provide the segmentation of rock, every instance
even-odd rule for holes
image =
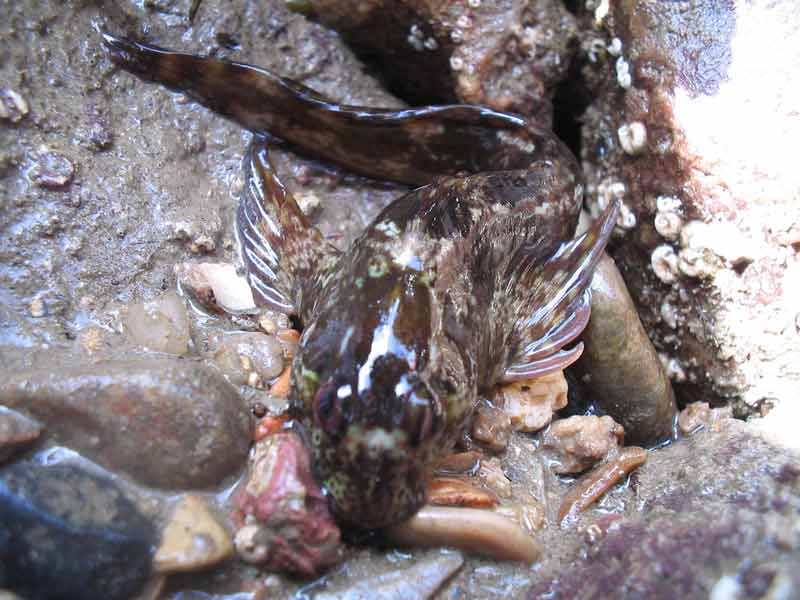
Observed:
[[[558,474],[578,473],[587,469],[595,463],[604,459],[612,452],[616,450],[624,435],[624,429],[609,416],[573,416],[555,422],[542,438],[542,448],[553,451],[553,470]]]
[[[600,465],[582,477],[567,493],[564,497],[558,513],[558,522],[563,524],[566,519],[572,519],[578,514],[585,511],[596,502],[614,486],[622,481],[624,477],[644,463],[647,457],[647,451],[642,448],[634,447],[626,447],[615,457],[607,463]]]
[[[310,576],[341,560],[340,533],[332,518],[324,495],[312,475],[308,450],[295,433],[287,432],[270,435],[257,442],[251,457],[247,476],[237,491],[237,508],[235,517],[239,525],[234,541],[237,553],[246,562],[263,565],[267,569],[281,572],[287,571]]]
[[[9,121],[16,124],[29,114],[29,107],[27,101],[17,92],[10,88],[4,87],[0,89],[0,119]]]
[[[284,353],[282,344],[275,337],[260,333],[242,332],[224,334],[214,355],[216,363],[231,382],[237,385],[247,385],[258,388],[264,388],[267,383],[276,377],[284,370]]]
[[[0,469],[0,588],[8,588],[27,598],[58,598],[88,600],[127,600],[142,588],[149,577],[152,548],[156,540],[155,529],[111,479],[88,471],[76,465],[62,463],[47,465],[34,460],[18,462]]]
[[[68,186],[72,180],[74,173],[74,168],[70,160],[62,155],[44,148],[41,152],[29,173],[29,177],[34,184],[40,187],[52,190],[60,190]]]
[[[585,34],[602,40],[614,53],[601,52],[584,70],[594,99],[582,118],[582,156],[590,206],[598,210],[612,186],[619,191],[635,225],[617,232],[625,237],[609,246],[627,283],[648,333],[664,356],[682,401],[734,402],[739,413],[755,414],[766,397],[794,403],[790,390],[800,385],[800,337],[794,324],[800,278],[797,244],[800,240],[800,176],[792,156],[800,141],[800,123],[795,112],[800,99],[794,76],[800,66],[800,47],[790,40],[800,25],[800,19],[793,1],[757,2],[700,0],[685,5],[654,0],[628,0],[606,3]],[[615,413],[634,439],[640,435]],[[787,443],[797,437],[785,431]],[[742,123],[741,114],[753,115]]]
[[[5,462],[10,457],[36,440],[44,429],[40,423],[16,411],[0,406],[0,463]]]
[[[721,419],[732,417],[730,408],[719,408],[711,409],[707,402],[696,402],[686,406],[679,414],[677,419],[679,431],[684,435],[688,435],[708,426],[714,427]]]
[[[481,443],[494,452],[502,452],[507,447],[511,433],[511,421],[508,415],[501,409],[485,404],[478,407],[472,427],[472,435],[473,439]]]
[[[378,61],[382,73],[387,74],[390,89],[400,89],[402,96],[417,104],[444,103],[456,101],[486,105],[496,109],[536,116],[542,124],[549,124],[552,117],[550,95],[569,68],[577,33],[574,17],[559,3],[550,0],[452,3],[408,0],[387,4],[379,0],[353,0],[347,1],[313,0],[309,3],[315,17],[328,26],[338,30],[349,44],[373,61]]]
[[[184,263],[174,267],[181,289],[192,297],[203,307],[213,312],[226,312],[235,314],[255,312],[256,308],[251,290],[245,278],[239,275],[232,264],[200,263]]]
[[[155,300],[129,305],[125,322],[126,327],[131,337],[137,343],[153,351],[177,355],[182,355],[188,352],[190,339],[189,324],[185,302],[174,292],[167,292]]]
[[[575,368],[584,375],[590,395],[600,409],[622,425],[629,442],[648,445],[654,445],[673,436],[673,425],[677,410],[671,384],[654,347],[643,327],[623,280],[612,259],[604,254],[597,267],[592,280],[591,318],[581,337],[584,343],[584,352]]]
[[[332,593],[323,592],[315,594],[316,600],[371,600],[375,599],[422,600],[433,598],[442,587],[464,564],[464,558],[458,552],[450,552],[416,561],[412,566],[402,569],[393,570],[376,576],[367,578],[343,590]]]
[[[156,571],[164,573],[201,570],[225,560],[233,554],[233,544],[231,536],[211,512],[205,502],[195,495],[185,495],[174,508],[162,535],[161,541],[153,559],[153,567]]]
[[[250,416],[246,407],[234,390],[221,376],[199,363],[186,360],[162,359],[136,361],[102,362],[86,367],[17,373],[0,385],[0,403],[15,408],[23,408],[47,426],[47,439],[78,451],[113,471],[119,471],[146,485],[164,488],[204,488],[217,485],[244,465],[251,436]]]
[[[532,380],[516,382],[498,389],[498,401],[510,418],[512,427],[517,431],[530,432],[535,432],[547,426],[552,420],[554,411],[564,408],[567,404],[567,383],[562,370]]]
[[[458,506],[476,508],[490,508],[496,506],[499,501],[495,495],[462,479],[437,477],[429,481],[427,491],[428,503],[435,506]]]

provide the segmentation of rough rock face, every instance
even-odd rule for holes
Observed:
[[[342,33],[361,55],[379,64],[390,86],[415,105],[458,101],[486,105],[496,109],[536,116],[541,123],[549,124],[552,117],[550,99],[554,89],[567,72],[577,33],[575,19],[560,2],[552,0],[519,0],[452,2],[405,0],[400,2],[380,0],[311,0],[314,17]]]
[[[780,398],[800,380],[800,319],[796,299],[800,284],[800,205],[797,201],[800,181],[792,150],[800,140],[800,122],[796,110],[800,97],[793,78],[800,65],[800,49],[794,40],[800,21],[793,2],[703,0],[689,4],[627,0],[611,4],[597,3],[591,18],[595,39],[587,38],[587,79],[598,97],[585,114],[582,151],[591,204],[598,209],[617,196],[625,202],[613,253],[666,364],[679,393],[741,399],[740,410]]]

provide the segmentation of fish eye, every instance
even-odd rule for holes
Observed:
[[[338,382],[332,378],[319,388],[314,397],[312,408],[315,419],[317,423],[324,431],[330,435],[335,435],[340,433],[342,423],[344,419],[344,415],[342,409],[342,403],[350,394],[348,389],[350,385],[338,385]]]
[[[404,407],[401,427],[408,434],[411,445],[415,447],[420,445],[434,436],[440,428],[441,422],[441,417],[437,402],[428,389],[421,381],[415,381],[401,398]]]

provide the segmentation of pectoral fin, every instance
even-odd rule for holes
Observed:
[[[311,224],[298,206],[292,194],[279,179],[270,161],[266,139],[255,137],[244,160],[245,186],[236,214],[236,229],[244,262],[248,272],[247,277],[257,303],[280,312],[297,314],[302,318],[310,310],[328,276],[333,272],[338,261],[339,251],[327,242],[319,230]]]
[[[618,206],[614,203],[582,234],[570,241],[560,245],[550,257],[543,261],[530,261],[522,248],[512,262],[512,271],[509,275],[509,300],[512,314],[521,315],[514,324],[508,343],[512,351],[501,380],[510,381],[531,378],[562,369],[576,361],[580,357],[583,347],[581,343],[570,349],[561,349],[579,336],[589,320],[591,297],[589,286],[594,269],[602,254],[616,221]]]

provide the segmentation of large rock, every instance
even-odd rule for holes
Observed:
[[[346,40],[367,60],[377,61],[390,88],[398,91],[413,104],[461,102],[486,105],[496,109],[536,116],[540,122],[549,125],[552,118],[551,98],[557,85],[567,73],[577,40],[575,18],[560,2],[549,0],[507,0],[487,2],[475,1],[465,2],[357,0],[310,0],[314,18],[341,32]]]
[[[221,375],[197,362],[186,360],[162,359],[156,360],[99,363],[88,367],[16,374],[0,385],[0,403],[31,414],[46,424],[48,439],[75,450],[109,468],[129,475],[143,484],[163,488],[202,488],[215,485],[244,467],[251,436],[250,416],[243,402]]]
[[[110,478],[93,474],[75,464],[44,464],[35,460],[19,462],[0,469],[0,589],[10,589],[29,599],[122,600],[130,598],[140,590],[149,577],[152,551],[158,537],[153,526]]]
[[[593,209],[617,197],[625,203],[617,231],[624,239],[611,248],[647,326],[680,393],[745,400],[740,410],[783,397],[800,382],[800,317],[796,300],[800,284],[800,264],[797,253],[800,238],[800,175],[794,161],[794,148],[800,143],[799,90],[794,81],[800,65],[800,47],[795,40],[800,21],[794,2],[700,0],[690,3],[668,3],[649,0],[626,0],[610,4],[598,3],[587,36],[600,39],[585,70],[598,98],[584,115],[583,158]]]

